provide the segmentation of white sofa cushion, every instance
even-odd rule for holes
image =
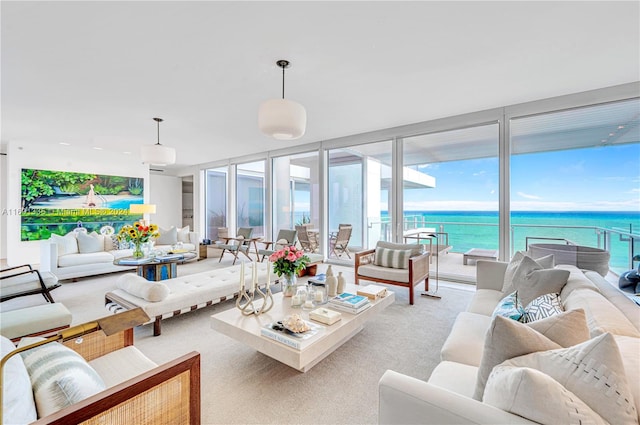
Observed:
[[[550,255],[534,260],[523,252],[519,251],[514,254],[509,263],[504,274],[502,293],[511,293],[517,289],[514,282],[514,279],[516,272],[522,261],[525,257],[532,261],[542,269],[550,269],[554,267],[554,259],[553,255]]]
[[[5,363],[3,370],[4,374],[3,379],[3,424],[25,424],[33,422],[37,419],[37,415],[31,382],[23,361],[20,355],[15,355]],[[6,337],[0,335],[0,358],[4,358],[4,356],[16,349],[13,343]]]
[[[69,254],[75,254],[79,252],[77,240],[76,236],[77,232],[70,232],[63,236],[55,234],[51,234],[50,240],[57,245],[58,249],[58,256],[61,256]]]
[[[174,227],[167,229],[159,228],[160,235],[156,238],[156,244],[159,245],[170,245],[168,246],[174,245],[178,242],[177,229]]]
[[[604,419],[612,424],[638,424],[638,416],[631,391],[626,379],[624,368],[618,347],[612,334],[606,333],[585,342],[571,347],[533,353],[511,359],[504,362],[503,366],[527,367],[538,370],[548,375],[577,396]]]
[[[187,243],[191,242],[189,232],[190,234],[190,226],[188,225],[181,228],[177,228],[176,233],[177,231],[177,242]]]
[[[88,234],[82,233],[78,233],[77,236],[78,249],[79,253],[85,253],[104,252],[104,241],[105,237],[94,232],[92,232]]]
[[[592,290],[587,288],[579,288],[570,293],[568,297],[564,299],[564,306],[565,310],[581,308],[585,310],[588,326],[592,337],[608,332],[618,335],[623,335],[635,337],[640,337],[640,333],[620,310],[607,299],[598,292]]]
[[[428,381],[430,383],[467,397],[472,397],[477,375],[478,368],[474,366],[448,361],[441,361],[433,371]]]
[[[107,388],[110,388],[132,378],[157,367],[157,365],[143,354],[134,346],[128,346],[123,348],[109,353],[93,360],[89,361],[89,365],[101,376]]]
[[[131,249],[123,249],[119,250],[113,250],[108,252],[113,256],[114,260],[120,258],[129,257],[133,255],[133,250]]]
[[[161,282],[153,282],[149,281],[143,277],[129,273],[121,275],[116,282],[117,287],[133,295],[144,299],[151,302],[159,302],[164,300],[169,296],[170,292],[169,287],[165,284]]]
[[[87,265],[101,263],[111,263],[114,261],[114,257],[109,253],[103,251],[99,252],[80,254],[70,254],[59,257],[58,262],[58,267],[65,267],[83,265]]]
[[[477,289],[475,294],[467,310],[469,312],[484,315],[490,317],[498,303],[506,295],[499,291],[491,289]]]
[[[21,355],[32,383],[38,417],[47,416],[65,407],[83,400],[107,388],[102,379],[78,353],[59,343],[53,342],[22,352]],[[24,338],[24,345],[33,342],[34,338]]]
[[[534,369],[499,365],[494,368],[488,380],[484,395],[483,402],[542,424],[582,424],[605,425],[609,424],[604,420],[578,397],[549,376]]]
[[[567,282],[570,272],[566,270],[558,269],[544,269],[534,260],[529,257],[525,256],[524,257],[513,274],[513,285],[517,291],[517,295],[522,305],[527,305],[539,296],[550,293],[559,293]]]
[[[361,265],[358,269],[358,274],[362,276],[370,277],[388,280],[392,280],[398,282],[409,283],[409,271],[406,269],[396,269],[388,267],[383,267],[375,265],[369,264]]]
[[[629,337],[627,336],[613,335],[620,352],[628,384],[632,393],[640,421],[640,338]]]
[[[473,366],[479,366],[483,351],[486,333],[492,321],[492,317],[468,312],[461,312],[456,318],[451,331],[444,344],[441,350],[441,360],[446,361],[455,362]]]

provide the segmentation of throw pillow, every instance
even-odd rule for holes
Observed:
[[[524,323],[531,322],[562,313],[564,310],[561,302],[559,293],[551,293],[540,296],[527,305],[524,309],[523,321]]]
[[[159,235],[156,241],[156,245],[174,245],[178,242],[177,235],[177,230],[174,226],[168,229],[159,228]]]
[[[522,305],[518,302],[515,291],[501,300],[493,312],[491,317],[500,316],[505,317],[513,320],[520,321],[523,317],[525,312]]]
[[[375,255],[374,264],[379,266],[400,269],[408,269],[409,263],[409,259],[412,253],[412,250],[402,250],[377,247],[375,251]]]
[[[507,359],[537,351],[549,350],[577,344],[587,339],[589,334],[586,322],[584,311],[574,310],[534,322],[530,325],[522,323],[499,316],[495,317],[485,337],[484,349],[477,375],[476,386],[473,397],[481,402],[487,380],[493,368]]]
[[[543,269],[540,265],[530,258],[525,256],[520,263],[515,271],[513,278],[513,284],[517,292],[517,295],[523,305],[527,305],[539,296],[550,293],[559,293],[565,285],[570,274],[568,270],[550,269]]]
[[[631,391],[625,376],[625,371],[618,347],[612,334],[606,333],[585,342],[571,347],[533,353],[511,359],[504,362],[502,366],[529,367],[548,375],[574,394],[583,401],[606,421],[612,424],[638,424],[638,416]]]
[[[510,293],[516,290],[513,281],[514,275],[523,258],[526,256],[523,252],[519,251],[514,254],[509,263],[505,272],[503,283],[502,291],[500,292],[506,293]],[[554,259],[553,255],[547,255],[549,256],[542,257],[534,261],[543,269],[549,269],[554,267]]]
[[[182,228],[178,229],[177,230],[177,241],[180,242],[186,243],[190,243],[189,232],[190,234],[190,226],[188,225]]]
[[[123,274],[116,282],[116,286],[128,293],[151,302],[157,302],[162,301],[168,297],[170,293],[169,287],[165,284],[161,282],[151,282],[140,276],[133,274]]]
[[[5,362],[3,369],[3,404],[2,423],[7,424],[26,424],[35,421],[37,417],[31,382],[23,361],[20,355],[15,355]],[[0,336],[0,358],[4,358],[9,353],[17,349],[10,340],[4,336]]]
[[[75,232],[71,232],[63,236],[55,234],[51,234],[50,240],[56,243],[58,250],[58,256],[78,253],[78,245]]]
[[[483,402],[538,423],[545,424],[586,424],[603,425],[608,423],[574,394],[547,375],[534,369],[498,365],[494,368],[488,380],[484,395]]]
[[[32,384],[36,407],[39,417],[47,416],[67,406],[71,405],[100,392],[106,388],[102,379],[97,373],[78,353],[59,343],[49,343],[21,353]]]
[[[104,236],[98,234],[94,232],[90,233],[91,234],[79,233],[77,235],[77,241],[78,245],[79,253],[87,253],[102,252],[104,249]]]

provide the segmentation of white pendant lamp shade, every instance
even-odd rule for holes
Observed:
[[[174,148],[169,147],[158,144],[152,145],[145,145],[141,147],[141,155],[143,163],[160,166],[170,165],[175,163],[176,157],[176,153]]]
[[[259,128],[262,133],[280,140],[290,140],[297,139],[304,135],[306,127],[306,109],[300,104],[291,100],[281,99],[272,99],[263,102],[260,106],[259,111]]]
[[[290,100],[286,100],[284,95],[285,69],[291,64],[286,60],[278,60],[276,63],[278,67],[282,68],[282,98],[264,101],[259,108],[259,112],[258,123],[260,131],[264,134],[279,140],[292,140],[300,138],[305,134],[307,117],[305,108],[300,104]]]
[[[161,145],[159,135],[159,124],[164,120],[160,118],[153,118],[153,120],[157,122],[157,126],[158,140],[156,144],[152,145],[145,145],[141,147],[141,156],[143,163],[159,166],[164,166],[174,164],[176,160],[176,152],[174,148]]]

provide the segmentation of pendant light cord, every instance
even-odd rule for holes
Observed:
[[[286,98],[285,97],[285,68],[283,65],[282,70],[282,99]]]
[[[160,121],[157,121],[157,145],[160,145],[159,134],[159,129]]]

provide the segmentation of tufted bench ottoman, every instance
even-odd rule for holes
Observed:
[[[161,320],[212,305],[234,297],[238,292],[240,284],[240,264],[195,274],[164,280],[160,282],[150,282],[134,274],[126,274],[120,277],[117,282],[117,289],[105,294],[105,307],[115,313],[140,307],[144,310],[154,324],[154,336],[161,335]],[[268,263],[257,263],[258,271],[258,281],[262,284],[266,283],[266,276]],[[245,285],[251,285],[252,268],[255,263],[245,263]],[[271,282],[276,283],[277,276],[271,272]]]
[[[68,309],[62,303],[50,303],[16,310],[0,312],[0,334],[13,341],[16,342],[25,336],[33,336],[46,335],[69,327],[72,319],[72,316]]]

